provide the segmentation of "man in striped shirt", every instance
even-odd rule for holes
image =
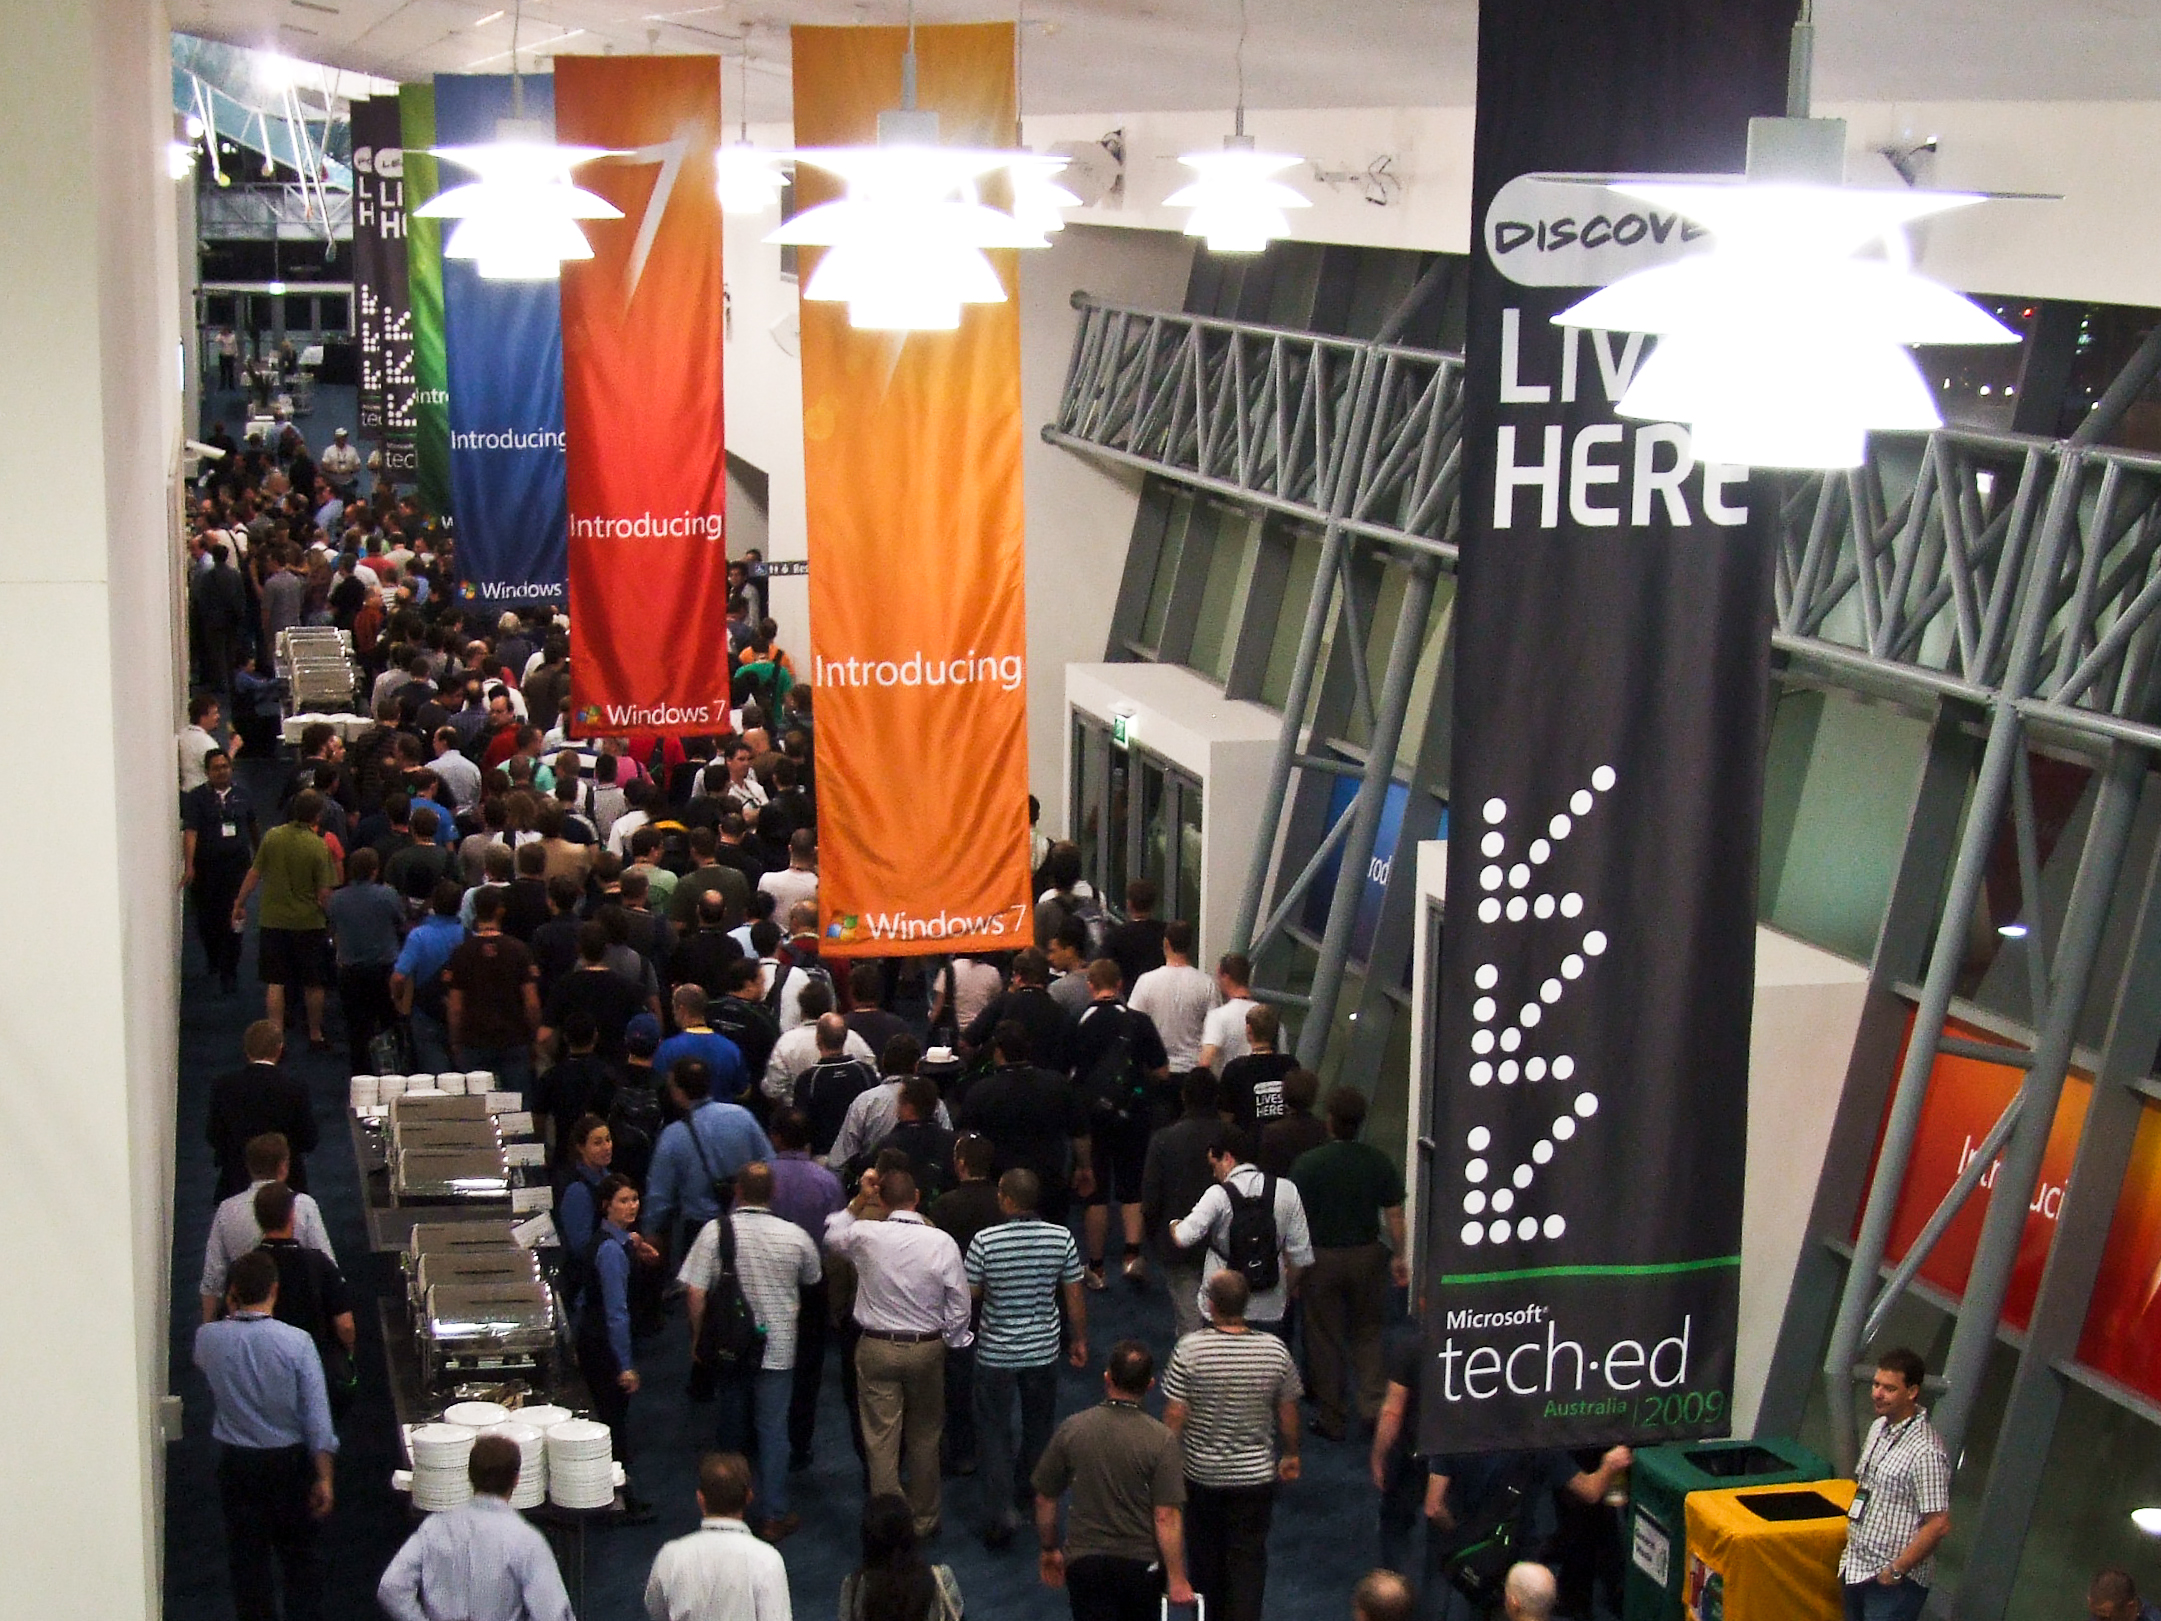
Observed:
[[[999,1178],[998,1201],[1003,1220],[982,1230],[970,1242],[963,1265],[971,1292],[982,1308],[976,1342],[973,1381],[980,1496],[987,1517],[981,1533],[986,1546],[994,1551],[1009,1546],[1019,1522],[1019,1511],[1033,1500],[1029,1482],[1054,1429],[1061,1323],[1058,1298],[1063,1294],[1072,1366],[1087,1366],[1085,1302],[1078,1254],[1070,1229],[1039,1218],[1040,1181],[1031,1170],[1013,1169]],[[1017,1395],[1021,1413],[1019,1460],[1020,1498],[1016,1498],[1012,1410]]]
[[[1278,1482],[1294,1482],[1300,1474],[1298,1402],[1304,1389],[1287,1349],[1276,1335],[1252,1331],[1244,1319],[1251,1290],[1242,1275],[1226,1269],[1212,1274],[1205,1287],[1209,1325],[1179,1341],[1162,1378],[1165,1423],[1183,1442],[1187,1495],[1186,1530],[1191,1586],[1204,1596],[1209,1621],[1260,1621],[1265,1589],[1268,1538]]]

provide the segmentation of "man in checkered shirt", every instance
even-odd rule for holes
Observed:
[[[1849,1517],[1849,1532],[1839,1571],[1847,1621],[1918,1621],[1934,1577],[1933,1552],[1950,1530],[1948,1456],[1919,1403],[1925,1368],[1918,1353],[1898,1347],[1883,1354],[1873,1377],[1871,1395],[1877,1416],[1866,1436],[1856,1474],[1857,1492]]]

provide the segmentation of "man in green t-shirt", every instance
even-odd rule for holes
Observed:
[[[1405,1195],[1400,1171],[1383,1152],[1357,1139],[1367,1111],[1366,1097],[1354,1088],[1338,1085],[1325,1100],[1330,1141],[1299,1156],[1289,1173],[1306,1211],[1316,1260],[1301,1281],[1311,1388],[1318,1410],[1313,1429],[1329,1439],[1342,1439],[1346,1429],[1345,1372],[1354,1376],[1358,1416],[1370,1424],[1378,1415],[1384,1394],[1381,1343],[1388,1287],[1408,1284],[1403,1207]],[[1390,1244],[1380,1242],[1384,1223]]]
[[[316,826],[324,805],[322,793],[310,788],[293,797],[289,821],[265,834],[233,905],[232,924],[236,932],[244,926],[246,903],[259,887],[258,975],[264,983],[266,1020],[284,1030],[287,988],[297,985],[302,991],[311,1049],[324,1052],[328,1046],[322,1030],[329,895],[338,882],[337,866]]]

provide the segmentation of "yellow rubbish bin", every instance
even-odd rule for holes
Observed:
[[[1843,1598],[1837,1571],[1847,1532],[1846,1514],[1856,1490],[1850,1479],[1692,1492],[1684,1503],[1688,1565],[1685,1592],[1689,1621],[1843,1621]]]

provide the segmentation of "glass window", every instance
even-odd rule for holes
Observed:
[[[1227,679],[1236,641],[1235,628],[1243,619],[1242,603],[1249,583],[1259,516],[1241,508],[1222,508],[1216,525],[1209,566],[1187,661],[1189,666],[1221,682]]]
[[[1176,917],[1199,923],[1201,907],[1203,789],[1198,783],[1181,777],[1178,786],[1178,834],[1176,868]]]
[[[1076,715],[1073,719],[1072,760],[1073,777],[1070,804],[1070,824],[1082,857],[1082,872],[1093,881],[1101,875],[1100,861],[1103,847],[1102,796],[1107,749],[1105,734]]]
[[[1302,630],[1321,557],[1321,537],[1317,530],[1303,526],[1293,530],[1293,549],[1289,572],[1263,678],[1261,696],[1263,702],[1281,711],[1287,699]],[[1313,690],[1317,693],[1320,683],[1315,681]]]
[[[1171,509],[1166,518],[1163,539],[1157,558],[1139,638],[1143,647],[1152,650],[1160,645],[1185,538],[1193,515],[1194,498],[1188,493],[1177,493],[1172,498]]]
[[[1155,883],[1159,896],[1170,894],[1169,854],[1172,836],[1171,823],[1172,809],[1166,770],[1160,762],[1143,754],[1135,757],[1141,795],[1140,830],[1141,846],[1138,876]]]
[[[1444,573],[1436,579],[1425,640],[1414,676],[1396,756],[1396,769],[1407,774],[1412,771],[1429,726],[1437,723],[1444,731],[1451,723],[1450,715],[1432,715],[1433,700],[1454,606],[1455,577]]]
[[[1103,901],[1110,908],[1122,908],[1128,872],[1131,756],[1127,748],[1111,743],[1106,752],[1108,780],[1109,816],[1105,832]]]

